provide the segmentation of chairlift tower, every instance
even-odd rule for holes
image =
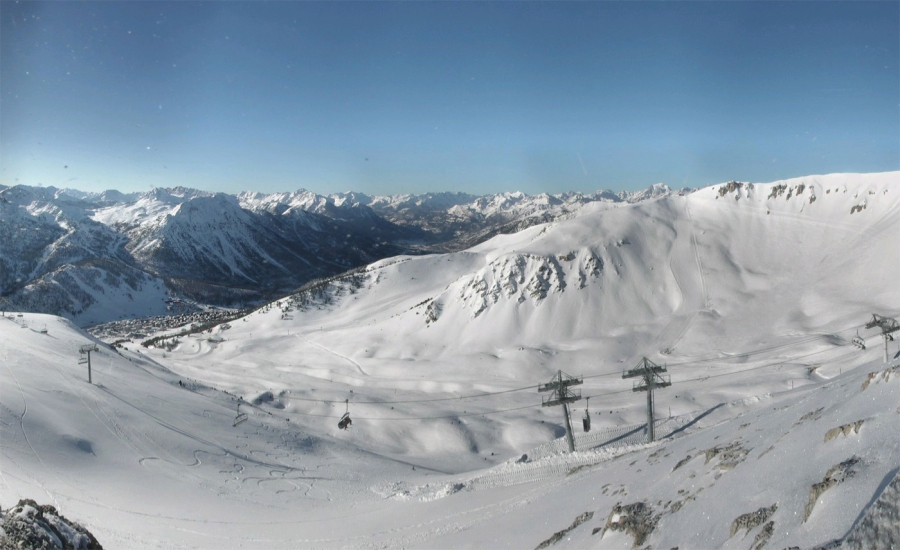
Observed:
[[[888,363],[889,359],[888,350],[888,341],[893,339],[892,333],[900,330],[900,323],[895,319],[873,314],[873,319],[865,325],[865,328],[873,328],[877,327],[881,329],[884,342],[884,362]]]
[[[635,368],[624,372],[621,378],[641,378],[641,380],[635,381],[632,392],[647,391],[647,424],[648,442],[653,442],[655,439],[654,426],[654,408],[653,392],[654,388],[663,388],[671,385],[670,378],[661,376],[660,373],[667,372],[666,367],[657,365],[644,356]]]
[[[87,344],[80,347],[79,351],[82,356],[80,360],[79,359],[79,364],[87,364],[88,370],[88,375],[89,383],[92,383],[91,366],[91,360],[90,356],[91,352],[97,352],[98,348],[96,344]]]
[[[581,399],[580,392],[574,392],[568,388],[571,386],[583,384],[583,377],[573,377],[566,374],[559,370],[556,376],[549,382],[538,387],[538,392],[553,392],[552,394],[542,399],[542,406],[546,407],[561,405],[563,409],[568,446],[570,452],[574,452],[575,448],[573,432],[571,425],[568,403],[572,403]]]

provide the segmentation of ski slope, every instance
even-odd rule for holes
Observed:
[[[740,515],[777,504],[772,547],[792,545],[807,547],[844,536],[866,518],[883,492],[896,485],[900,446],[896,433],[900,399],[900,365],[882,366],[879,359],[823,382],[755,400],[729,402],[658,443],[584,449],[572,455],[552,454],[522,464],[510,459],[488,469],[451,474],[361,449],[320,429],[319,435],[278,413],[271,416],[258,407],[247,407],[251,420],[233,428],[233,397],[191,381],[180,387],[177,375],[136,353],[119,355],[103,346],[91,361],[95,385],[87,385],[85,367],[77,364],[77,347],[92,340],[65,320],[25,314],[27,323],[46,322],[46,335],[3,318],[0,339],[3,347],[2,422],[2,497],[5,502],[28,496],[53,504],[69,517],[78,517],[106,547],[290,548],[295,547],[534,547],[589,511],[594,518],[572,532],[560,547],[631,548],[633,536],[605,527],[616,503],[648,502],[656,526],[647,540],[654,544],[695,548],[750,547],[744,535],[729,536],[730,526]],[[811,485],[821,482],[830,468],[852,459],[854,473],[819,497],[807,522],[803,522]],[[872,522],[897,538],[895,500]]]
[[[216,548],[529,547],[658,548],[808,548],[846,537],[847,547],[889,548],[898,541],[897,474],[900,463],[900,368],[896,359],[884,366],[879,333],[863,328],[873,312],[897,317],[900,299],[893,270],[900,262],[900,188],[897,173],[819,176],[766,184],[719,186],[615,208],[586,206],[572,219],[497,238],[462,253],[384,260],[351,277],[335,280],[207,332],[185,335],[146,349],[137,342],[93,353],[91,386],[77,348],[94,340],[64,319],[33,314],[0,319],[0,474],[0,506],[31,497],[84,524],[108,548]],[[573,407],[578,453],[559,453],[563,417],[558,407],[542,408],[537,388],[559,370],[584,377],[581,394],[590,398],[593,431],[581,432],[584,399]],[[661,441],[643,443],[644,400],[620,374],[645,356],[667,366],[673,385],[655,393]],[[354,425],[346,433],[336,427],[348,399]],[[239,396],[250,420],[233,427]],[[858,332],[868,343],[864,351],[849,344]]]

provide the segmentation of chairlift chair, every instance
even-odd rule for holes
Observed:
[[[248,420],[248,413],[241,413],[240,410],[241,403],[238,403],[237,408],[237,414],[234,420],[233,427],[237,426]]]
[[[586,406],[584,415],[583,420],[583,428],[585,432],[590,432],[591,426],[591,419],[589,413],[589,396],[586,399]]]
[[[857,330],[857,333],[855,337],[851,341],[853,345],[863,350],[867,349],[866,348],[865,341],[859,335]]]
[[[352,425],[352,421],[350,417],[349,410],[349,399],[346,399],[345,402],[346,407],[346,411],[339,421],[338,426],[341,430],[346,430]]]

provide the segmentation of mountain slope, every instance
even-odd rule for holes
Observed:
[[[0,256],[0,293],[6,293],[11,289],[66,264],[95,259],[108,259],[131,265],[133,260],[125,249],[126,238],[105,225],[90,219],[89,212],[91,205],[52,190],[17,186],[0,192],[0,237],[5,245]]]
[[[342,441],[351,435],[267,405],[244,407],[251,419],[233,428],[234,397],[180,376],[126,349],[119,355],[102,346],[93,356],[93,385],[87,384],[75,350],[91,341],[63,320],[29,314],[15,322],[0,318],[3,365],[0,388],[3,480],[0,497],[6,507],[24,497],[48,503],[88,528],[104,546],[226,548],[264,545],[269,548],[475,547],[494,547],[629,548],[633,546],[712,548],[810,547],[846,538],[846,548],[890,548],[900,540],[895,499],[900,448],[895,436],[900,365],[867,365],[805,388],[770,396],[759,408],[748,399],[726,403],[655,444],[587,450],[525,462],[513,458],[493,468],[453,476],[387,458]],[[423,441],[401,432],[392,446],[412,455]],[[497,437],[488,424],[460,419],[483,438]],[[426,442],[431,453],[460,452],[440,446],[441,431]],[[353,427],[415,422],[364,420],[358,417]],[[750,389],[733,383],[735,393]],[[46,335],[30,328],[46,326]]]
[[[392,449],[397,438],[415,438],[422,446],[397,450],[408,460],[424,460],[440,470],[461,471],[493,456],[515,456],[559,432],[559,414],[507,413],[502,430],[477,416],[485,411],[516,409],[532,402],[533,387],[561,371],[587,376],[583,395],[605,396],[600,426],[633,425],[644,421],[641,402],[622,390],[619,373],[644,357],[670,366],[673,382],[708,379],[705,385],[680,389],[665,404],[675,416],[713,408],[720,403],[811,384],[859,365],[878,351],[857,352],[849,343],[870,319],[873,312],[896,316],[900,302],[890,269],[900,261],[900,251],[892,244],[900,226],[896,173],[868,175],[831,175],[770,184],[714,186],[686,196],[669,196],[624,207],[588,205],[574,218],[500,237],[461,253],[383,260],[353,274],[317,284],[258,311],[218,333],[224,340],[212,346],[199,335],[182,341],[166,361],[181,373],[208,380],[239,395],[258,396],[270,391],[289,414],[334,415],[333,402],[358,401],[362,416],[376,418],[408,414],[407,405],[397,404],[391,413],[373,403],[428,395],[437,400],[427,415],[437,420],[418,426],[361,427],[348,437],[364,449]],[[528,391],[458,403],[453,397],[529,386]],[[429,451],[436,430],[448,457]],[[470,427],[460,431],[459,417],[474,415]],[[782,185],[794,192],[777,194]]]
[[[607,351],[603,354],[627,361],[646,353],[674,352],[673,357],[699,352],[700,342],[721,337],[733,347],[759,344],[760,338],[729,327],[763,324],[772,338],[785,338],[797,330],[826,332],[837,326],[837,318],[859,317],[899,301],[889,271],[900,259],[893,243],[898,225],[897,173],[881,175],[837,175],[726,190],[728,186],[714,186],[683,197],[676,196],[611,209],[602,204],[588,205],[575,218],[497,238],[462,253],[419,258],[370,268],[364,290],[321,313],[311,310],[302,324],[324,323],[347,328],[332,343],[354,356],[353,347],[369,347],[369,330],[360,328],[360,341],[348,337],[356,328],[395,316],[391,356],[404,356],[404,346],[416,346],[434,350],[444,325],[454,332],[457,342],[483,349],[514,346],[557,348],[587,340]],[[770,195],[780,185],[806,188],[801,196]],[[626,347],[616,336],[625,331],[642,335]],[[865,200],[866,210],[853,210]]]
[[[463,249],[499,233],[508,233],[566,216],[587,202],[598,200],[616,202],[641,200],[668,193],[668,187],[656,185],[644,192],[632,194],[604,192],[588,196],[577,194],[527,196],[519,192],[480,197],[448,193],[397,197],[373,197],[351,192],[323,196],[304,190],[288,193],[244,193],[234,196],[179,187],[127,194],[113,190],[97,193],[18,185],[0,190],[0,234],[9,244],[0,251],[0,294],[16,308],[66,315],[84,324],[165,312],[165,298],[132,299],[141,288],[126,282],[136,277],[166,288],[168,294],[202,309],[207,305],[238,307],[284,294],[313,279],[330,276],[383,258],[405,253]],[[111,280],[109,290],[88,281]]]

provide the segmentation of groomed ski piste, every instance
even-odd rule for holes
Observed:
[[[9,311],[0,321],[0,505],[5,510],[24,497],[56,507],[110,548],[817,548],[896,548],[900,539],[900,366],[894,341],[885,364],[880,330],[867,327],[874,313],[895,319],[900,313],[896,266],[900,264],[900,174],[821,175],[769,184],[725,184],[618,208],[586,207],[570,219],[493,239],[463,253],[385,260],[344,278],[325,282],[211,331],[109,347],[62,318]],[[571,405],[577,452],[566,453],[561,407],[542,407],[538,389],[560,370],[581,377],[593,430],[583,432],[584,398]],[[645,442],[646,395],[621,376],[644,356],[665,367],[673,385],[655,391],[657,442]],[[90,385],[78,348],[95,342]],[[354,423],[344,432],[336,424],[348,406]],[[249,420],[235,426],[238,402]]]

